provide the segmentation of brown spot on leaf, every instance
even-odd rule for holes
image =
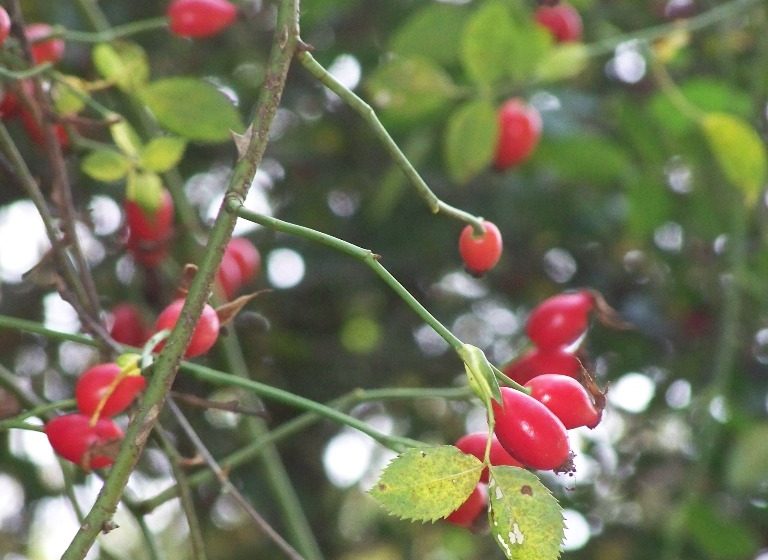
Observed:
[[[520,493],[524,495],[532,496],[533,495],[533,491],[531,486],[527,485],[523,485],[520,490]]]

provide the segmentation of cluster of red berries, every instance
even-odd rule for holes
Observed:
[[[535,347],[530,353],[505,368],[505,373],[516,382],[523,385],[526,391],[505,387],[501,388],[501,403],[492,401],[494,423],[489,460],[491,465],[507,465],[560,472],[573,471],[572,456],[566,431],[585,426],[593,429],[601,421],[605,397],[591,380],[576,356],[572,353],[586,334],[591,313],[606,307],[599,296],[588,290],[560,293],[545,300],[532,311],[526,322],[526,333]],[[487,505],[484,485],[487,481],[487,471],[484,471],[478,486],[464,504],[446,518],[449,522],[468,527],[473,525]],[[483,433],[465,435],[456,442],[456,447],[483,460],[488,435]],[[560,369],[561,363],[565,363],[566,369]],[[572,359],[563,361],[567,355]]]

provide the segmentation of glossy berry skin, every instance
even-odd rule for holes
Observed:
[[[90,419],[87,415],[76,413],[57,417],[46,423],[44,430],[53,449],[59,456],[82,467],[86,471],[111,465],[114,461],[114,450],[103,449],[107,445],[121,441],[123,437],[123,431],[109,418],[101,418],[91,427]]]
[[[233,258],[225,253],[223,257],[216,275],[216,281],[226,299],[232,299],[243,284],[243,278],[240,266]]]
[[[109,395],[99,413],[100,418],[114,416],[122,412],[130,406],[137,396],[146,386],[146,379],[140,375],[128,375],[122,378],[117,385],[113,387],[114,383],[121,373],[121,367],[114,363],[103,363],[92,367],[81,374],[75,388],[75,397],[79,411],[90,417],[96,412],[101,401],[105,396]]]
[[[578,339],[588,328],[589,316],[595,305],[594,295],[586,289],[578,291],[562,293],[548,298],[535,307],[527,319],[525,329],[528,336],[539,349],[548,349],[569,345]]]
[[[570,459],[570,451],[565,427],[559,419],[543,404],[525,393],[506,387],[501,388],[503,407],[495,401],[491,401],[495,420],[495,433],[503,447],[526,466],[534,469],[547,470],[556,469],[563,466]]]
[[[487,487],[483,484],[478,484],[464,503],[452,513],[445,517],[446,521],[458,526],[468,528],[472,527],[477,519],[487,508]]]
[[[201,316],[192,333],[190,341],[185,353],[184,357],[194,357],[206,353],[214,344],[218,338],[220,323],[216,311],[209,305],[205,303]],[[184,304],[185,299],[177,299],[165,308],[158,317],[155,324],[155,332],[165,329],[172,329],[176,324]],[[159,351],[165,345],[162,341],[154,350]]]
[[[259,251],[249,239],[236,237],[231,239],[225,248],[221,263],[217,273],[217,281],[227,299],[231,299],[242,286],[252,280],[260,272],[261,259]]]
[[[135,201],[127,199],[124,204],[124,208],[128,230],[127,248],[137,262],[145,266],[156,266],[166,258],[168,253],[168,244],[173,232],[174,206],[170,194],[167,190],[163,190],[159,205],[152,214]]]
[[[488,221],[483,221],[482,226],[485,234],[476,237],[473,228],[470,224],[463,228],[459,238],[459,252],[467,271],[474,276],[480,277],[493,268],[499,261],[502,253],[503,243],[501,234],[496,225]]]
[[[528,105],[522,100],[518,98],[512,98],[504,103],[501,107],[498,114],[498,124],[499,130],[494,162],[495,168],[501,172],[528,159],[538,144],[541,135],[542,121],[539,112],[533,107]]]
[[[601,415],[596,409],[586,389],[577,381],[571,377],[555,374],[544,374],[536,377],[527,382],[525,386],[531,389],[531,396],[543,404],[558,417],[567,430],[583,426],[594,428],[600,421]]]
[[[557,43],[581,41],[583,30],[582,19],[578,11],[572,6],[564,2],[560,2],[557,6],[540,6],[535,13],[535,20],[542,26],[548,29]]]
[[[209,37],[217,34],[229,26],[236,20],[237,10],[235,5],[226,0],[175,0],[170,5],[167,11],[170,29],[173,34],[184,37],[195,38]]]
[[[549,349],[532,348],[518,359],[506,365],[502,370],[506,375],[518,383],[524,384],[536,376],[547,373],[554,373],[578,379],[582,367],[578,358],[561,347],[556,347]]]
[[[10,34],[11,26],[11,21],[10,17],[8,13],[4,7],[0,6],[0,45],[2,45]]]
[[[488,436],[485,432],[473,432],[465,435],[458,439],[454,445],[463,452],[474,456],[483,462],[485,454],[485,449]],[[522,463],[509,454],[499,442],[496,436],[492,435],[490,452],[489,455],[490,464],[494,466],[510,466],[523,467]],[[482,471],[480,482],[487,483],[489,478],[489,472],[487,467]]]
[[[143,317],[137,307],[130,303],[121,303],[112,308],[109,321],[111,326],[109,330],[110,334],[115,341],[122,344],[130,346],[139,347],[143,345],[152,334],[145,325]]]
[[[59,38],[54,38],[42,41],[36,42],[40,38],[50,35],[52,31],[52,27],[45,23],[31,23],[26,26],[25,31],[25,35],[30,44],[30,48],[34,64],[41,64],[47,62],[55,63],[62,59],[65,51],[65,41]]]

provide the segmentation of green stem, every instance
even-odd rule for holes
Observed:
[[[77,406],[73,398],[65,401],[59,401],[38,406],[15,417],[6,419],[0,421],[0,432],[10,429],[25,429],[29,430],[42,431],[40,426],[28,424],[24,422],[25,419],[33,417],[45,417],[52,411],[63,409],[73,409]]]
[[[11,70],[5,66],[0,66],[0,76],[7,78],[14,81],[24,80],[48,72],[53,67],[52,63],[48,62],[22,70]]]
[[[338,251],[358,259],[367,265],[458,353],[462,349],[463,343],[446,327],[435,318],[379,261],[379,256],[370,251],[340,239],[307,227],[283,221],[273,217],[255,213],[244,208],[237,201],[230,204],[240,217],[253,222],[330,247]]]
[[[339,97],[349,106],[361,116],[380,140],[395,162],[399,166],[419,195],[426,203],[433,214],[442,213],[452,218],[471,224],[478,234],[483,234],[482,219],[467,212],[454,207],[440,200],[427,184],[387,131],[370,105],[341,83],[320,64],[316,61],[309,51],[303,50],[297,54],[297,58],[309,73]]]
[[[168,21],[166,17],[158,17],[128,23],[123,25],[103,29],[96,32],[71,30],[58,26],[54,26],[51,32],[48,36],[42,37],[37,41],[43,41],[53,37],[57,37],[65,39],[72,42],[95,43],[107,43],[122,38],[141,33],[163,29],[167,29],[168,25]]]
[[[82,14],[88,21],[92,28],[100,31],[104,31],[110,29],[110,24],[105,15],[96,3],[96,0],[76,0],[77,5]]]

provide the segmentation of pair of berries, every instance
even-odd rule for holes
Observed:
[[[56,417],[46,423],[44,430],[53,449],[61,457],[78,465],[86,471],[105,467],[112,464],[123,436],[123,431],[111,418],[126,410],[134,401],[136,397],[146,386],[146,381],[138,367],[138,356],[127,355],[123,366],[116,363],[104,363],[96,365],[81,374],[75,388],[75,396],[78,412]]]

